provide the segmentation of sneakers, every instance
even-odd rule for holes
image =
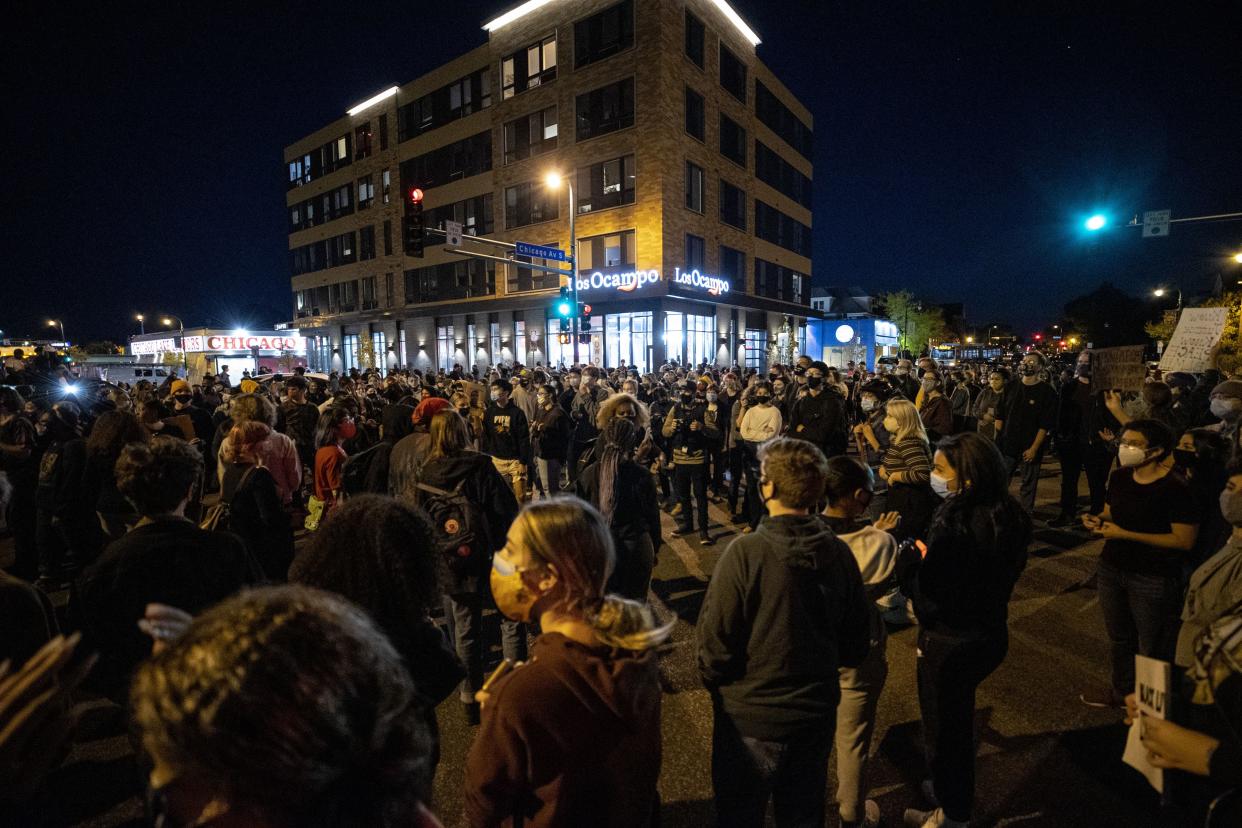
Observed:
[[[1110,687],[1100,687],[1087,690],[1080,694],[1080,701],[1087,706],[1095,708],[1121,708],[1125,706],[1124,698],[1120,696]]]
[[[750,534],[754,529],[748,525],[741,530],[741,534],[745,535],[746,534]]]
[[[840,825],[844,828],[876,828],[880,825],[881,813],[878,804],[873,800],[867,799],[864,803],[864,814],[862,819],[851,822],[841,818]]]
[[[670,533],[670,537],[678,538],[692,533],[693,531],[692,527],[677,526]]]
[[[711,546],[714,542],[708,532],[704,531],[700,533],[699,542],[701,546]]]
[[[904,813],[903,823],[908,828],[968,828],[969,823],[965,821],[952,820],[945,815],[943,809],[937,808],[931,811],[922,811],[915,809],[907,809]]]
[[[679,502],[674,505],[669,514],[672,516],[676,516],[682,513],[683,509],[683,505]]]

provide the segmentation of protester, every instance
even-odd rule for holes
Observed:
[[[922,398],[919,407],[919,415],[930,443],[935,443],[942,437],[950,435],[954,432],[953,409],[949,399],[943,395],[943,382],[938,372],[934,370],[926,370],[921,378],[920,385]]]
[[[1011,384],[1003,396],[1004,408],[997,415],[995,427],[999,435],[998,443],[1011,475],[1019,466],[1021,470],[1020,501],[1029,514],[1034,507],[1037,486],[1047,437],[1055,429],[1058,401],[1056,393],[1048,383],[1041,380],[1039,373],[1047,365],[1043,355],[1032,350],[1023,357],[1020,368],[1021,380]]]
[[[609,592],[642,603],[646,602],[656,553],[662,544],[657,490],[651,474],[633,459],[639,443],[639,428],[631,418],[617,416],[601,431],[599,459],[583,470],[575,485],[577,495],[597,508],[608,523],[616,552],[616,566],[606,587]]]
[[[295,375],[285,381],[285,398],[280,407],[284,417],[284,431],[294,442],[302,468],[306,469],[313,468],[315,452],[315,432],[319,416],[318,408],[308,401],[309,382],[305,377]]]
[[[115,475],[115,464],[125,446],[132,443],[146,443],[151,438],[133,413],[119,411],[111,411],[102,413],[96,421],[86,442],[85,496],[94,509],[98,520],[108,541],[119,539],[136,523],[139,517],[133,506],[117,489]]]
[[[572,424],[567,413],[558,405],[555,387],[547,383],[536,390],[536,416],[531,425],[533,449],[540,479],[546,487],[547,496],[554,496],[561,491],[563,470],[568,457],[572,431]]]
[[[342,444],[352,439],[357,431],[355,420],[345,406],[335,406],[322,413],[316,431],[317,451],[315,457],[314,476],[314,496],[323,503],[322,511],[324,516],[341,500],[343,485],[343,467],[347,456]]]
[[[827,366],[822,362],[813,362],[805,373],[807,393],[792,404],[789,413],[786,435],[805,440],[820,448],[827,458],[845,453],[849,426],[844,399],[837,391],[826,387]]]
[[[531,661],[508,672],[480,694],[484,713],[482,726],[467,758],[465,783],[466,819],[472,827],[519,823],[534,828],[565,825],[638,826],[651,824],[659,809],[661,691],[654,649],[671,633],[671,625],[658,626],[647,608],[603,591],[615,559],[609,528],[597,510],[576,498],[564,497],[527,505],[509,531],[507,543],[494,560],[490,583],[499,610],[513,620],[537,622],[542,632],[534,644]]]
[[[256,422],[267,426],[269,430],[268,437],[254,450],[275,481],[283,505],[290,506],[302,486],[302,467],[299,459],[297,446],[290,437],[275,430],[277,409],[271,401],[256,392],[233,397],[230,407],[231,428],[244,422]],[[222,456],[228,449],[227,430],[216,457]],[[222,462],[218,467],[221,480],[224,466]]]
[[[491,382],[491,404],[485,412],[483,430],[480,442],[481,450],[492,457],[492,462],[511,487],[519,504],[524,503],[527,496],[527,470],[531,457],[531,447],[528,422],[525,413],[509,398],[513,387],[507,380],[497,378]]]
[[[332,595],[303,587],[286,586],[246,592],[201,614],[181,637],[154,655],[138,672],[131,694],[134,722],[151,767],[148,783],[156,824],[189,825],[226,824],[271,828],[345,825],[439,827],[428,810],[430,745],[419,718],[417,693],[394,646],[363,611]]]
[[[925,828],[967,825],[972,815],[975,773],[974,718],[975,694],[978,685],[1002,663],[1008,650],[1008,604],[1014,586],[1025,565],[1031,533],[1030,519],[1008,491],[1005,463],[994,444],[977,434],[967,432],[944,439],[937,446],[931,480],[932,488],[944,498],[934,515],[927,534],[925,555],[903,580],[903,591],[911,597],[919,623],[917,675],[926,757],[931,780],[923,789],[936,806],[933,811],[906,810],[905,825]]]
[[[761,494],[769,513],[756,532],[733,540],[715,566],[696,628],[699,670],[713,701],[712,774],[718,826],[763,826],[768,798],[774,799],[778,826],[824,825],[824,791],[840,693],[838,668],[860,666],[869,650],[870,617],[857,563],[849,549],[814,512],[824,493],[828,464],[821,451],[808,441],[778,437],[761,449]]]
[[[902,521],[895,531],[899,538],[919,538],[923,536],[935,507],[934,495],[929,485],[932,460],[928,440],[914,404],[905,399],[894,397],[886,403],[883,427],[890,436],[890,442],[876,475],[888,485],[884,509],[902,514]]]
[[[389,456],[388,493],[411,505],[417,502],[416,488],[419,477],[419,470],[426,458],[430,444],[430,428],[433,417],[439,412],[450,407],[450,402],[441,398],[429,397],[419,402],[412,415],[412,431],[398,440],[394,445]]]
[[[1175,438],[1165,425],[1153,420],[1131,420],[1120,435],[1118,454],[1120,467],[1110,477],[1106,506],[1099,516],[1084,515],[1083,525],[1105,541],[1097,572],[1100,606],[1110,644],[1111,680],[1109,687],[1082,693],[1082,701],[1091,706],[1118,706],[1134,686],[1134,655],[1139,654],[1168,661],[1173,656],[1182,599],[1182,574],[1202,520],[1199,501],[1183,478],[1171,471],[1170,457]]]
[[[1059,398],[1056,432],[1056,445],[1061,464],[1060,513],[1050,524],[1054,526],[1067,526],[1077,523],[1079,479],[1085,470],[1090,498],[1089,514],[1099,514],[1104,507],[1108,474],[1116,453],[1113,443],[1121,425],[1105,402],[1105,393],[1092,391],[1090,351],[1083,351],[1077,359],[1074,379],[1061,387]]]
[[[35,502],[39,577],[35,585],[47,591],[63,588],[98,551],[100,534],[94,510],[86,491],[86,443],[82,436],[80,408],[73,402],[61,401],[52,406],[47,422],[47,443],[40,462]]]
[[[250,554],[259,564],[268,580],[278,582],[284,581],[293,558],[294,546],[293,530],[288,513],[283,509],[279,492],[270,471],[263,465],[261,450],[272,430],[263,423],[246,420],[233,428],[222,457],[224,465],[218,499],[229,507],[225,528],[241,538]]]
[[[5,524],[13,532],[15,561],[10,573],[26,581],[33,581],[38,575],[37,516],[36,495],[42,451],[34,424],[25,414],[25,401],[17,390],[8,386],[0,386],[0,470],[8,479],[12,492],[4,512]]]
[[[676,489],[679,509],[679,526],[671,533],[674,538],[694,533],[696,511],[698,520],[700,545],[706,546],[713,543],[709,530],[707,491],[707,451],[709,444],[719,436],[718,428],[705,422],[705,401],[695,401],[695,386],[688,381],[680,389],[678,401],[669,412],[663,424],[662,433],[672,446]],[[691,507],[691,490],[694,494],[695,510]]]

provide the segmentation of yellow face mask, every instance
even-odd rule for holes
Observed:
[[[493,565],[489,575],[490,586],[496,606],[503,615],[512,620],[520,622],[529,622],[532,608],[540,596],[528,587],[523,578],[523,573],[512,564],[497,554],[493,559]]]

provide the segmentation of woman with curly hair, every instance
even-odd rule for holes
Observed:
[[[429,799],[429,746],[418,712],[418,696],[396,649],[362,610],[334,595],[305,587],[285,586],[248,591],[207,611],[193,621],[185,633],[155,654],[137,673],[130,696],[134,721],[152,766],[148,779],[157,824],[193,825],[222,824],[265,828],[342,826],[440,828],[424,804]]]

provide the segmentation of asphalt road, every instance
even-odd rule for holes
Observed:
[[[1106,677],[1106,644],[1095,590],[1073,588],[1091,572],[1101,544],[1078,532],[1037,529],[1029,563],[1016,589],[1010,609],[1011,646],[1006,662],[980,687],[977,703],[979,746],[975,826],[1127,826],[1159,825],[1157,796],[1136,773],[1119,762],[1125,735],[1119,712],[1086,708],[1077,700],[1080,691]],[[710,826],[714,820],[710,774],[711,707],[694,668],[693,627],[709,576],[738,527],[729,526],[723,505],[711,507],[715,547],[674,539],[660,549],[651,598],[659,611],[678,618],[670,652],[661,663],[666,694],[663,709],[662,826]],[[86,700],[79,707],[81,726],[73,753],[51,779],[35,819],[22,824],[100,826],[141,825],[132,755],[119,710],[103,700]],[[914,670],[915,628],[893,631],[888,644],[889,677],[881,698],[873,746],[872,791],[890,825],[899,824],[903,808],[923,805],[916,791],[924,773]],[[472,733],[454,696],[438,711],[443,745],[432,806],[447,826],[462,825],[460,785]],[[1041,483],[1037,517],[1051,517],[1059,483],[1054,463],[1048,463]],[[12,542],[0,540],[0,563],[8,563]],[[836,779],[831,773],[824,793],[831,803]],[[666,538],[674,519],[665,516]]]

